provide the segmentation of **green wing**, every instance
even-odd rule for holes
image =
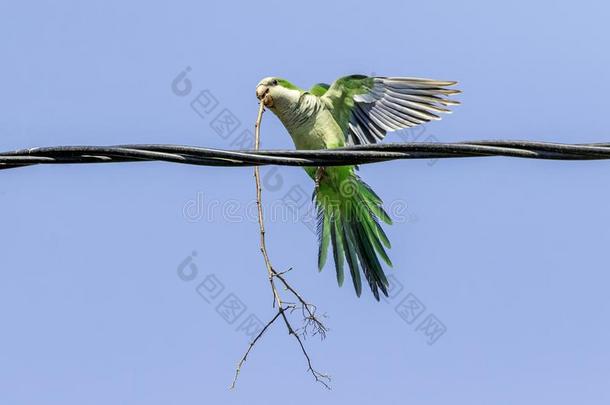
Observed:
[[[330,87],[330,85],[325,83],[318,83],[314,85],[313,85],[309,91],[312,94],[319,97],[323,96],[327,91]]]
[[[460,104],[446,97],[460,92],[446,87],[454,85],[458,82],[405,77],[369,77],[361,75],[354,75],[337,79],[321,97],[326,104],[346,135],[346,143],[352,145],[377,143],[382,140],[387,132],[415,126],[431,120],[440,120],[438,113],[450,113],[446,106]]]

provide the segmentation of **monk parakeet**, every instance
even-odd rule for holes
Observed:
[[[338,79],[331,85],[320,83],[306,91],[281,78],[269,77],[262,80],[256,87],[256,95],[281,121],[290,135],[297,149],[309,150],[334,148],[352,145],[371,144],[381,141],[387,132],[415,126],[431,120],[440,119],[437,113],[449,113],[447,106],[460,104],[446,97],[460,92],[447,88],[457,82],[405,77],[369,77],[361,75],[353,75]],[[379,290],[387,296],[388,282],[381,265],[379,257],[391,268],[391,262],[385,250],[390,248],[390,243],[378,220],[391,224],[391,220],[382,206],[382,201],[376,193],[355,174],[355,166],[304,168],[315,183],[314,196],[318,214],[318,232],[319,238],[318,269],[322,269],[326,261],[328,249],[331,244],[338,285],[344,282],[344,262],[347,263],[357,295],[362,293],[361,270],[376,299],[379,300]]]

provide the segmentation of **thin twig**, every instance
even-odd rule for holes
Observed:
[[[234,379],[231,388],[235,387],[242,366],[251,350],[269,327],[281,316],[287,328],[289,335],[295,336],[300,348],[306,359],[308,367],[307,371],[311,373],[316,381],[322,384],[325,388],[330,389],[329,383],[331,379],[328,375],[319,372],[314,369],[309,355],[298,332],[292,325],[286,315],[287,309],[291,312],[297,308],[296,304],[283,301],[275,284],[275,278],[279,279],[286,289],[299,301],[303,316],[303,337],[307,336],[308,326],[313,328],[313,334],[320,334],[321,338],[325,337],[327,330],[326,326],[315,316],[315,305],[307,303],[302,297],[286,280],[283,275],[291,269],[278,273],[271,264],[266,246],[264,219],[262,205],[262,192],[259,169],[257,165],[254,170],[259,229],[260,235],[259,241],[260,249],[268,273],[268,277],[273,296],[273,305],[277,307],[278,311],[249,345],[246,351],[237,366]],[[260,127],[264,110],[264,103],[260,102],[255,128],[255,150],[259,150],[260,142]]]
[[[305,334],[307,333],[307,326],[313,326],[313,335],[319,334],[322,340],[326,337],[327,327],[317,318],[315,314],[316,310],[316,306],[305,301],[301,296],[286,280],[281,274],[277,273],[274,275],[280,280],[287,290],[288,290],[298,299],[301,304],[301,309],[307,313],[303,315],[306,322],[304,330]]]
[[[256,343],[262,336],[266,331],[277,319],[284,311],[284,309],[280,309],[280,310],[262,329],[249,345],[248,348],[240,360],[236,369],[234,378],[230,388],[234,389],[240,372],[243,364],[247,359],[247,357],[252,349]]]
[[[283,308],[281,298],[275,286],[274,279],[275,272],[269,259],[266,247],[265,230],[262,205],[262,191],[260,177],[260,171],[258,165],[254,169],[254,173],[256,188],[256,198],[258,217],[258,221],[260,233],[260,250],[263,257],[268,272],[268,276],[274,299],[274,307],[276,303],[279,309]],[[258,150],[260,145],[260,127],[264,110],[264,103],[261,100],[255,125],[255,150]]]
[[[315,381],[320,383],[326,388],[330,390],[331,388],[329,384],[331,380],[331,376],[319,372],[314,369],[309,355],[300,337],[296,332],[288,320],[284,312],[281,313],[281,314],[290,335],[294,336],[298,343],[304,356],[305,356],[308,366],[307,371],[311,373],[314,377]]]

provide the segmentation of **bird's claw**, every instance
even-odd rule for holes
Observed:
[[[323,167],[318,167],[316,170],[315,177],[314,175],[315,189],[316,194],[319,189],[320,183],[320,182],[325,172],[325,168]]]

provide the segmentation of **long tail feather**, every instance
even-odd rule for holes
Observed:
[[[331,237],[333,252],[333,257],[335,265],[338,285],[342,287],[344,280],[344,269],[343,267],[344,261],[343,259],[345,254],[343,241],[342,230],[338,226],[338,222],[332,221],[331,219],[330,229],[331,227]]]
[[[391,268],[392,263],[385,249],[390,247],[390,243],[378,220],[391,224],[391,220],[383,208],[381,200],[368,185],[355,175],[352,168],[342,167],[340,168],[328,168],[316,191],[315,198],[318,210],[318,225],[319,247],[318,263],[320,271],[326,262],[328,246],[332,246],[334,261],[338,284],[342,286],[344,279],[344,260],[346,260],[357,296],[361,295],[362,287],[361,270],[375,298],[379,301],[380,291],[387,296],[388,282],[379,259],[380,258]]]

